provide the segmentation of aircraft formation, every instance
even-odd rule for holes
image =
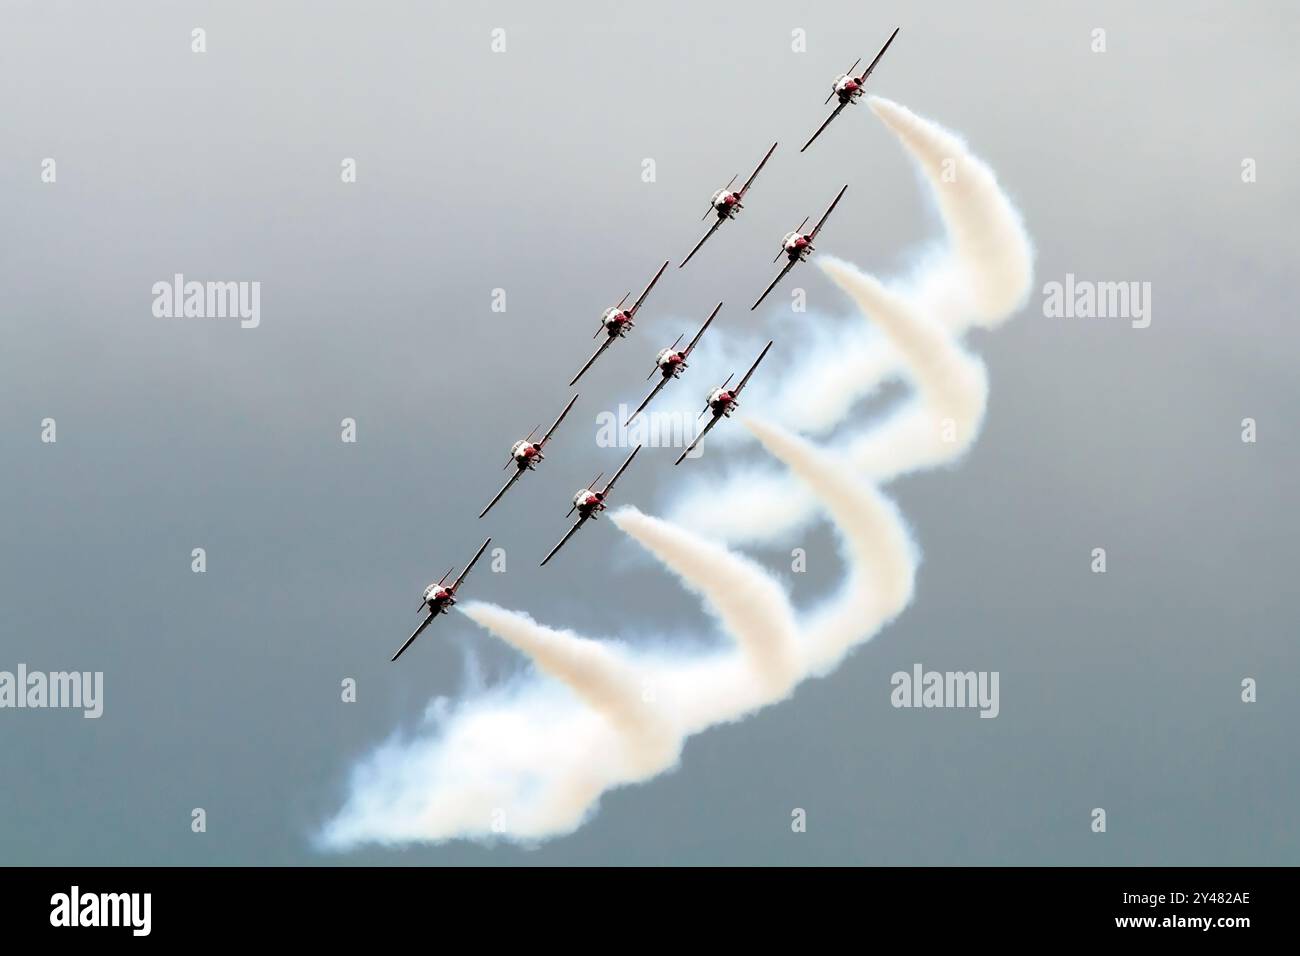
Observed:
[[[567,384],[572,388],[616,340],[623,339],[634,326],[636,317],[671,262],[666,259],[630,306],[624,307],[631,293],[603,311],[593,339],[604,336],[597,348]],[[512,446],[504,468],[515,470],[478,516],[485,517],[523,475],[535,469],[545,458],[544,450],[580,396],[574,393],[549,429],[536,438],[540,424]],[[577,514],[578,519],[539,564],[544,567],[587,522],[599,518],[616,483],[642,449],[637,445],[603,486],[600,475],[574,494],[567,517]],[[704,219],[714,216],[713,223],[677,267],[684,268],[723,224],[737,217],[752,186],[779,145],[774,142],[739,189],[733,189],[738,175],[711,196]],[[739,396],[774,344],[770,340],[736,385],[729,388],[734,372],[707,393],[701,415],[710,417],[674,464],[679,466],[721,419],[730,417],[739,404]],[[647,381],[659,374],[659,380],[623,425],[629,425],[668,384],[684,374],[691,354],[724,305],[719,302],[684,348],[678,348],[685,333],[659,352]],[[754,311],[798,263],[805,261],[814,249],[813,243],[849,187],[844,184],[811,230],[804,232],[808,216],[796,229],[783,235],[774,263],[784,255],[788,260],[749,310]],[[488,537],[452,584],[446,582],[454,567],[424,590],[420,611],[426,617],[392,657],[395,662],[437,616],[447,613],[456,602],[456,593],[492,540]],[[857,102],[864,93],[866,82],[900,31],[897,27],[861,75],[853,73],[861,59],[834,80],[824,105],[838,97],[837,106],[799,151],[806,152],[844,108]]]

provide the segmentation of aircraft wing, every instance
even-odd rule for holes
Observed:
[[[550,438],[568,413],[579,396],[576,393],[570,400],[560,415],[538,443],[539,447],[543,447]]]
[[[684,260],[679,264],[679,268],[684,267],[727,218],[724,216],[719,216],[706,233],[699,241]]]
[[[639,444],[631,453],[625,461],[607,483],[601,493],[602,498],[608,495],[617,480],[630,464],[641,448]]]
[[[750,309],[755,310],[800,259],[795,258],[788,261],[777,276]]]
[[[739,191],[740,198],[743,198],[745,194],[752,184],[761,170],[775,150],[778,144],[774,142],[758,165]]]
[[[390,662],[396,661],[414,641],[437,615],[431,612],[392,657]]]
[[[675,462],[675,465],[680,464],[703,439],[716,423],[723,417],[721,412],[716,412],[688,447]]]
[[[845,184],[841,189],[826,212],[817,223],[812,231],[809,235],[809,243],[814,240],[825,223],[848,188],[848,184]]]
[[[724,304],[720,301],[705,322],[683,351],[683,356],[688,356],[700,339],[704,332],[709,326]]]
[[[464,581],[477,561],[490,543],[491,539],[489,536],[484,542],[453,584],[450,589],[454,593]]]
[[[769,341],[749,370],[740,381],[735,389],[732,393],[733,397],[738,395],[743,389],[747,382],[772,346],[773,342]]]
[[[801,153],[806,150],[844,108],[847,104],[847,100],[838,104],[828,118],[821,125],[807,142],[801,149]]]
[[[635,316],[636,313],[669,264],[667,259],[650,282],[628,311],[631,316]]]
[[[895,28],[890,37],[874,59],[864,72],[858,79],[860,85],[864,83],[892,43],[900,28]]]
[[[660,380],[637,408],[627,419],[624,423],[625,427],[640,414],[672,377],[671,375],[662,375]]]
[[[608,347],[617,336],[610,335],[603,341],[594,353],[569,383],[570,386],[574,385],[593,364]]]
[[[504,495],[521,476],[527,467],[517,467],[515,471],[504,485],[483,510],[478,517],[483,518],[490,510]]]
[[[582,516],[569,530],[543,560],[540,566],[544,566],[584,524],[588,518],[589,514]]]

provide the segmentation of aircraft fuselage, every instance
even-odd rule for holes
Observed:
[[[511,455],[517,466],[521,468],[533,468],[537,462],[543,459],[540,446],[525,439],[517,442],[512,446]]]
[[[711,203],[719,218],[733,218],[735,214],[742,206],[740,194],[725,189],[721,189],[715,193],[711,199]]]
[[[455,603],[454,592],[448,587],[437,585],[431,585],[426,589],[424,597],[425,603],[432,614],[446,613],[447,609]]]
[[[731,410],[736,405],[736,399],[734,393],[724,389],[718,388],[711,393],[709,399],[709,406],[711,411],[715,414],[729,415]]]
[[[782,241],[782,247],[791,261],[805,259],[813,247],[809,236],[796,231],[787,234]]]
[[[585,488],[579,490],[574,497],[574,507],[582,517],[592,517],[596,513],[604,509],[603,498],[601,494],[590,489]]]
[[[684,354],[671,348],[664,348],[656,358],[656,363],[661,372],[666,376],[678,376],[687,365]]]
[[[612,307],[605,311],[602,317],[601,322],[605,330],[611,337],[623,335],[633,324],[631,315],[625,310]]]
[[[855,101],[863,92],[863,87],[856,78],[850,75],[843,75],[837,79],[834,85],[835,92],[841,103],[847,103]]]

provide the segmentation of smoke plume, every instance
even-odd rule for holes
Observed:
[[[873,98],[870,107],[913,156],[935,194],[948,237],[944,252],[927,256],[909,278],[886,285],[844,261],[821,255],[815,260],[863,314],[848,339],[814,353],[819,366],[792,367],[771,394],[802,396],[784,415],[776,402],[755,403],[764,414],[743,421],[767,460],[740,464],[683,494],[667,521],[626,506],[610,516],[618,528],[662,563],[699,600],[722,634],[708,650],[629,646],[615,640],[595,641],[486,603],[465,604],[463,614],[532,661],[534,670],[436,711],[414,738],[394,737],[354,767],[346,803],[319,835],[322,847],[342,850],[367,842],[393,845],[463,838],[533,843],[573,831],[595,810],[601,794],[615,787],[644,782],[676,765],[688,736],[785,699],[805,679],[825,674],[903,611],[911,600],[919,556],[902,517],[877,486],[907,472],[957,460],[975,441],[986,409],[987,379],[983,365],[962,347],[959,336],[972,325],[994,327],[1020,308],[1031,286],[1032,250],[1017,214],[989,169],[952,134],[889,101]],[[804,526],[820,512],[833,522],[848,573],[833,596],[803,613],[792,605],[781,580],[730,545],[780,540]],[[885,417],[822,448],[794,431],[822,435],[837,427],[862,399],[895,374],[910,384],[911,396]]]

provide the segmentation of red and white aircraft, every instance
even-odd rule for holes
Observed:
[[[613,341],[624,336],[628,330],[633,328],[635,315],[670,262],[665,261],[648,285],[630,308],[624,309],[623,305],[629,294],[624,296],[617,305],[606,309],[601,318],[599,327],[593,338],[604,332],[606,337],[597,350],[568,384],[574,385]]]
[[[688,366],[687,359],[694,348],[721,308],[723,303],[719,302],[705,322],[683,350],[677,350],[677,346],[681,339],[680,335],[670,346],[661,350],[657,355],[655,367],[647,378],[647,381],[658,372],[662,377],[644,400],[624,423],[624,428],[645,408],[668,382],[679,377]]]
[[[835,109],[802,148],[801,152],[805,151],[846,106],[857,101],[863,93],[866,81],[898,33],[900,28],[896,28],[880,51],[861,76],[854,76],[853,70],[861,60],[856,60],[847,72],[837,78],[826,100],[828,105],[832,97],[838,96],[839,102]]]
[[[712,411],[712,417],[689,446],[676,461],[675,465],[682,462],[721,418],[730,417],[731,413],[738,405],[738,396],[773,344],[769,341],[749,370],[733,389],[726,388],[734,374],[730,375],[724,382],[709,393],[702,413]]]
[[[533,441],[533,435],[541,425],[532,430],[525,438],[518,441],[512,446],[509,459],[504,467],[508,468],[513,463],[516,468],[515,472],[479,515],[481,519],[526,471],[534,470],[538,462],[544,459],[543,449],[579,397],[575,394],[552,425],[538,441]]]
[[[441,614],[446,614],[456,602],[455,595],[474,565],[486,549],[491,540],[490,536],[483,544],[457,579],[449,585],[445,584],[446,578],[451,574],[452,568],[438,581],[428,586],[424,592],[420,612],[428,611],[428,615],[392,657],[390,661],[396,661],[423,631],[433,619]]]
[[[600,474],[586,487],[581,489],[575,494],[568,516],[578,511],[579,519],[542,561],[540,566],[544,566],[585,523],[589,519],[596,519],[601,511],[606,509],[605,502],[615,483],[638,453],[641,447],[639,444],[632,452],[609,481],[599,490],[594,490],[600,478]]]
[[[775,263],[784,253],[788,258],[788,262],[751,308],[751,312],[758,306],[796,264],[806,260],[809,254],[814,250],[813,241],[848,188],[847,183],[841,189],[826,212],[810,233],[804,234],[802,230],[808,221],[807,216],[797,230],[787,233],[782,239],[781,250],[773,260]]]
[[[701,220],[706,219],[710,213],[716,214],[716,220],[683,261],[679,264],[679,268],[683,268],[720,226],[724,222],[735,217],[738,211],[743,208],[743,198],[774,151],[778,144],[774,142],[751,175],[745,182],[739,191],[732,191],[731,187],[738,175],[733,177],[727,185],[713,194],[710,201],[710,209]]]

